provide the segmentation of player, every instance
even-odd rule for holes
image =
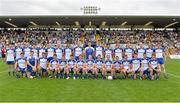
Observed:
[[[144,75],[148,76],[149,78],[149,59],[147,57],[146,53],[144,53],[143,58],[141,61],[141,65],[140,74],[140,79],[141,81],[144,77]]]
[[[102,47],[99,40],[97,43],[97,46],[95,48],[95,56],[97,59],[100,54],[100,58],[103,58],[103,53],[104,49],[103,45]]]
[[[48,43],[47,54],[47,58],[49,63],[53,58],[54,52],[55,54],[55,49],[49,44]]]
[[[76,61],[76,68],[77,70],[76,74],[79,78],[79,73],[82,72],[83,73],[83,68],[85,68],[85,61],[83,59],[83,55],[81,55],[83,54],[79,55],[79,60]],[[84,73],[83,75],[82,73],[81,77],[84,78]]]
[[[95,61],[95,74],[98,79],[98,72],[102,72],[102,70],[104,67],[104,61],[102,59],[100,53]]]
[[[16,60],[22,56],[20,55],[23,51],[23,49],[21,48],[19,43],[18,42],[16,49],[15,50],[15,54]]]
[[[117,41],[116,46],[114,50],[114,55],[115,59],[117,57],[120,59],[118,60],[122,60],[123,50],[124,49],[120,48],[120,43],[118,42]]]
[[[128,77],[128,73],[129,75],[132,71],[132,69],[131,60],[128,60],[128,56],[126,55],[125,54],[124,59],[122,62],[122,67],[121,74],[123,74],[126,79]],[[131,78],[132,78],[132,77],[131,76]]]
[[[78,41],[77,45],[74,49],[75,56],[75,60],[78,61],[79,59],[79,57],[82,53],[83,55],[83,49],[80,45],[82,44],[80,43],[82,42]]]
[[[106,76],[108,76],[108,72],[110,72],[112,77],[114,78],[115,72],[115,71],[112,67],[113,62],[110,60],[110,55],[107,55],[107,60],[105,60],[104,64],[104,68],[102,70],[103,79],[106,79]]]
[[[38,45],[33,45],[32,50],[34,52],[33,55],[36,59],[37,60],[38,59],[38,55],[39,49],[37,46]]]
[[[122,62],[123,61],[119,60],[119,56],[117,56],[116,55],[115,60],[113,63],[113,69],[115,69],[115,74],[117,72],[121,73],[122,66]],[[115,78],[116,78],[116,77],[115,76]]]
[[[55,52],[57,55],[57,57],[59,60],[63,58],[62,57],[64,51],[61,47],[61,44],[57,44],[56,49],[55,47]]]
[[[154,48],[153,50],[151,43],[148,48],[146,50],[147,59],[150,59],[148,60],[152,59],[152,55],[154,51]]]
[[[73,55],[73,50],[74,49],[70,48],[70,44],[67,44],[67,46],[64,50],[65,54],[65,58],[66,60],[70,60],[70,56]]]
[[[128,60],[132,60],[132,56],[134,52],[134,51],[131,47],[130,43],[129,42],[126,46],[126,48],[124,50],[126,56],[127,54]]]
[[[64,71],[66,70],[67,66],[67,62],[64,55],[62,55],[62,58],[59,62],[59,68],[58,72],[59,74],[59,78],[64,78]]]
[[[91,55],[90,54],[88,58],[90,58],[86,60],[86,65],[83,71],[84,71],[84,75],[85,73],[87,78],[88,79],[90,75],[89,73],[92,73],[92,77],[94,80],[94,61]]]
[[[39,53],[38,57],[41,58],[43,57],[43,52],[44,54],[45,53],[45,55],[47,54],[45,52],[46,52],[48,51],[41,45],[40,44]]]
[[[65,74],[66,72],[67,78],[65,79],[69,79],[70,78],[69,73],[70,72],[74,72],[73,80],[74,79],[78,78],[77,77],[76,73],[77,75],[77,69],[75,67],[77,66],[75,65],[76,61],[74,59],[73,55],[71,55],[70,58],[70,60],[68,60],[67,65],[67,69],[65,69]]]
[[[152,58],[149,62],[150,72],[150,77],[152,81],[154,78],[155,73],[156,75],[156,80],[158,80],[160,75],[161,71],[160,65],[157,59],[156,58],[156,54],[154,54],[153,53]]]
[[[138,58],[139,60],[143,59],[143,54],[145,53],[146,49],[144,48],[142,43],[140,43],[140,48],[137,49]]]
[[[129,77],[132,79],[136,79],[137,75],[140,71],[140,65],[141,67],[140,63],[141,65],[141,60],[138,58],[137,53],[134,53],[133,57],[134,55],[134,57],[131,62],[132,62],[132,75],[130,75],[135,77]]]
[[[47,76],[47,72],[48,62],[46,55],[46,52],[43,52],[42,55],[43,56],[38,59],[38,73],[39,77],[43,77],[42,76],[44,77]]]
[[[165,79],[168,79],[165,68],[164,61],[165,57],[164,48],[161,47],[161,44],[159,44],[158,43],[157,48],[154,49],[156,50],[154,50],[156,54],[156,58],[161,67],[162,71],[163,71],[163,75]]]
[[[112,57],[113,51],[114,50],[110,49],[110,44],[107,44],[105,51],[104,49],[105,57],[104,55],[105,59],[106,61],[107,59],[108,54],[109,56],[109,58],[112,62]]]
[[[6,54],[6,62],[8,66],[8,75],[10,76],[12,70],[12,74],[14,77],[15,73],[14,67],[15,59],[15,53],[14,49],[13,49],[11,44],[10,44],[8,49],[7,47]]]
[[[31,49],[29,45],[28,42],[23,50],[25,54],[25,57],[28,57],[30,54],[30,52],[32,48]]]
[[[54,54],[52,59],[49,64],[48,68],[48,72],[49,78],[53,77],[57,78],[55,77],[58,77],[59,63],[59,59],[58,61],[57,56],[58,55]]]
[[[35,60],[37,60],[35,56],[34,55],[34,51],[30,51],[30,56],[29,56],[26,58],[27,62],[27,77],[30,78],[34,78],[36,74],[37,70],[36,66],[37,68],[37,61]]]
[[[15,65],[16,73],[17,78],[20,78],[21,74],[23,77],[27,77],[26,76],[27,62],[24,56],[24,52],[22,52],[21,51],[20,56],[16,61]]]
[[[88,47],[85,48],[86,59],[90,59],[88,58],[90,54],[91,55],[93,59],[94,55],[93,57],[94,53],[94,49],[91,45],[91,42],[88,42]]]

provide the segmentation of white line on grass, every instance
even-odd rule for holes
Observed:
[[[174,77],[179,78],[180,78],[180,76],[172,73],[166,73]]]
[[[6,70],[1,72],[0,73],[0,74],[8,71]]]

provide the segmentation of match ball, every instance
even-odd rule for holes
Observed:
[[[113,80],[113,77],[112,76],[108,76],[108,80]]]

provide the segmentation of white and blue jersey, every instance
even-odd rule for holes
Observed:
[[[38,62],[39,60],[39,64],[41,68],[46,70],[47,69],[48,61],[46,57],[43,57],[39,58]]]
[[[146,49],[144,48],[138,48],[137,50],[137,54],[139,59],[143,59],[144,56],[143,55],[146,51]]]
[[[143,71],[148,70],[149,66],[149,59],[142,59],[141,62],[143,70]]]
[[[63,70],[66,66],[67,62],[66,60],[60,60],[59,62],[61,70],[62,68]]]
[[[122,63],[121,61],[115,61],[113,62],[115,69],[119,69]]]
[[[112,65],[112,61],[110,60],[105,60],[104,64],[105,64],[107,70],[110,70]]]
[[[61,48],[55,48],[55,52],[57,56],[58,59],[62,59],[62,57],[64,50]]]
[[[152,58],[152,55],[154,51],[152,48],[147,48],[146,51],[147,58],[150,59]]]
[[[73,52],[73,49],[71,48],[65,48],[64,50],[65,54],[65,58],[66,60],[70,60],[70,57]]]
[[[97,60],[99,59],[95,60],[96,67],[99,69],[102,69],[104,61],[102,60]]]
[[[86,60],[86,64],[88,68],[89,69],[93,69],[94,61],[95,60]]]
[[[75,59],[78,60],[79,60],[79,55],[83,54],[83,48],[81,47],[75,47],[74,50]]]
[[[126,56],[127,54],[128,60],[132,60],[132,56],[134,51],[132,48],[125,48],[124,50]]]
[[[164,64],[164,58],[163,53],[164,55],[164,49],[162,48],[157,48],[155,49],[156,57],[157,59],[159,64]]]
[[[57,65],[59,64],[59,60],[57,59],[53,59],[49,62],[51,63],[51,68],[52,70],[57,69]]]
[[[39,49],[37,48],[33,48],[32,51],[34,52],[33,56],[37,59],[38,59],[38,53]]]
[[[140,69],[141,63],[140,59],[132,59],[131,64],[132,62],[132,67],[133,71],[138,71]]]
[[[16,47],[15,52],[16,59],[21,58],[21,54],[23,51],[23,49],[21,48],[17,48]]]
[[[78,67],[79,68],[83,69],[85,61],[84,63],[84,60],[79,60],[75,63],[77,63]]]
[[[90,59],[88,58],[90,54],[91,55],[92,55],[93,58],[94,48],[92,47],[86,47],[85,50],[86,55],[86,59]]]
[[[6,60],[7,64],[14,64],[15,59],[14,56],[15,52],[14,49],[7,49],[6,52]]]
[[[118,55],[120,61],[121,59],[122,61],[122,57],[123,49],[122,48],[116,48],[115,47],[114,52],[116,58]]]
[[[103,58],[103,54],[104,48],[101,46],[96,46],[95,49],[95,53],[96,55],[94,56],[98,57],[98,55],[102,56],[100,57]]]
[[[54,48],[48,48],[47,51],[47,58],[49,58],[53,57],[55,50]]]
[[[16,61],[18,65],[18,68],[21,69],[26,69],[26,59],[24,58],[18,58]]]
[[[152,69],[157,69],[158,65],[159,64],[157,59],[151,59],[149,62],[150,66],[151,64]]]
[[[107,60],[107,56],[109,55],[110,57],[111,62],[112,61],[112,57],[113,51],[112,49],[105,49],[105,60]]]
[[[69,68],[74,68],[76,63],[77,62],[73,59],[74,60],[70,60],[72,59],[68,60],[68,65],[71,67]]]
[[[46,49],[44,48],[40,48],[39,51],[39,58],[42,58],[42,53],[45,53],[46,51]]]
[[[125,70],[126,68],[126,70],[130,69],[131,61],[132,60],[123,60],[122,64]]]
[[[28,57],[30,54],[31,48],[27,47],[23,49],[24,53],[24,57]]]

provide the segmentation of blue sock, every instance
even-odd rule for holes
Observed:
[[[133,75],[131,75],[130,77],[131,81],[133,79]]]
[[[95,76],[93,73],[92,76],[93,80]]]
[[[10,69],[8,67],[8,74],[10,77]]]
[[[89,74],[87,74],[87,80],[89,78]]]
[[[84,78],[84,74],[83,73],[81,77]]]
[[[156,77],[156,80],[160,79],[159,78],[158,74]]]

